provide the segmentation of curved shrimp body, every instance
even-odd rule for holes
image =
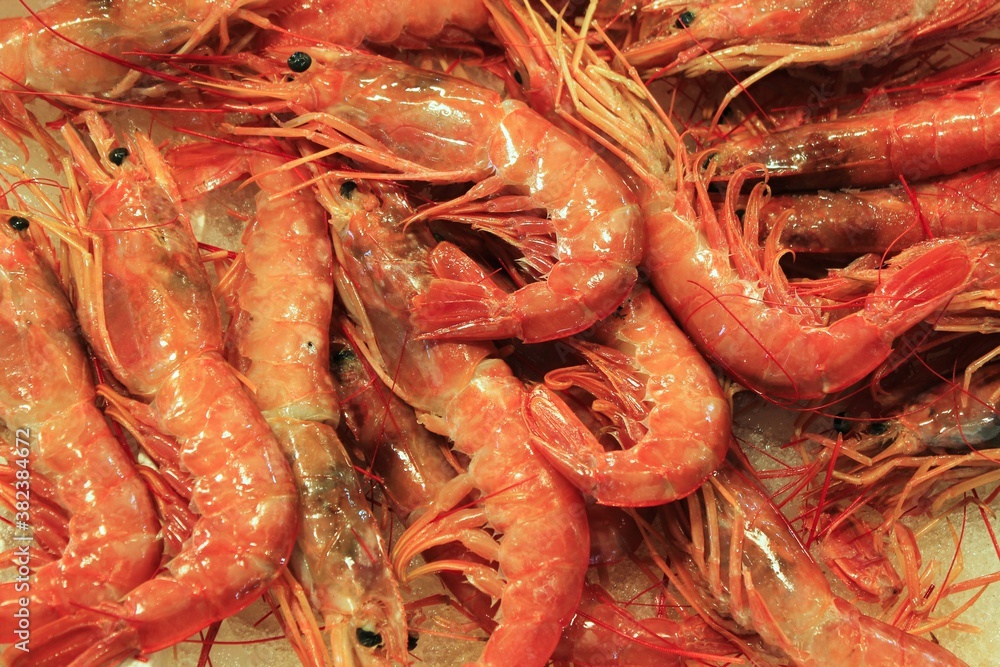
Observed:
[[[480,663],[490,665],[544,665],[577,606],[588,563],[589,547],[584,506],[579,493],[530,449],[528,429],[522,414],[528,392],[503,362],[486,358],[493,350],[491,345],[420,340],[413,336],[406,309],[410,298],[433,280],[428,265],[430,242],[419,229],[406,233],[401,224],[408,214],[406,204],[389,188],[382,189],[382,202],[358,190],[346,199],[328,191],[324,198],[337,234],[338,259],[350,281],[340,290],[353,315],[366,330],[367,341],[378,340],[376,371],[393,386],[393,390],[424,415],[423,422],[433,431],[449,436],[457,449],[471,456],[468,472],[449,483],[431,506],[396,544],[393,558],[405,566],[424,544],[441,544],[458,539],[473,552],[498,563],[502,578],[474,566],[475,583],[500,600],[498,625],[486,645]],[[474,489],[481,491],[483,510],[462,510],[441,516]],[[502,537],[499,546],[480,528],[488,523]]]
[[[881,282],[865,300],[862,308],[829,324],[790,294],[764,287],[766,275],[743,254],[746,250],[733,232],[728,243],[709,203],[701,205],[697,214],[685,191],[688,187],[679,176],[682,192],[673,207],[648,216],[649,251],[645,260],[653,285],[696,344],[743,383],[766,396],[798,400],[816,398],[845,388],[860,380],[890,355],[894,339],[944,305],[968,283],[974,264],[971,245],[959,239],[929,243],[921,252],[881,273]],[[738,183],[730,188],[725,225],[734,230],[739,224],[734,210]],[[707,193],[700,189],[699,199],[707,202]]]
[[[18,600],[29,595],[32,624],[39,626],[67,613],[119,598],[152,576],[160,561],[159,525],[150,496],[123,447],[116,441],[95,404],[96,395],[78,333],[76,320],[59,284],[43,262],[27,231],[15,232],[5,219],[0,227],[0,362],[5,370],[0,387],[0,418],[17,439],[12,444],[30,462],[28,470],[15,467],[17,475],[10,483],[20,499],[32,503],[40,487],[31,489],[31,475],[43,476],[54,484],[53,494],[69,514],[68,540],[59,558],[32,571],[29,593],[12,581],[0,585],[0,635],[10,642],[17,627]]]
[[[471,200],[502,191],[515,193],[522,210],[546,209],[549,217],[538,222],[554,239],[553,264],[544,277],[509,294],[490,284],[443,271],[414,302],[413,321],[420,335],[470,340],[516,337],[532,343],[577,333],[611,313],[622,302],[636,280],[644,240],[639,209],[621,178],[594,152],[521,103],[503,100],[494,92],[464,81],[373,56],[345,51],[309,49],[313,64],[292,82],[273,85],[246,83],[247,87],[288,101],[280,104],[305,115],[289,124],[310,126],[286,131],[325,143],[316,126],[334,117],[337,131],[349,124],[365,135],[365,147],[348,147],[340,134],[325,141],[339,151],[406,172],[399,177],[448,182],[479,181],[467,195],[420,213],[419,217],[444,216],[459,205],[464,216],[489,212],[490,201],[473,207]],[[508,238],[517,232],[480,214],[476,224]],[[237,132],[259,132],[251,128],[236,128]]]
[[[706,539],[711,544],[710,534],[719,536],[709,557],[718,573],[710,583],[716,596],[723,599],[734,619],[741,625],[752,628],[768,643],[782,650],[801,667],[897,666],[960,667],[966,664],[939,645],[862,614],[849,603],[833,594],[824,574],[795,536],[780,512],[760,490],[731,464],[726,464],[716,472],[703,495],[710,512],[719,512],[715,528],[705,525]]]
[[[313,595],[330,634],[337,664],[364,663],[374,659],[406,663],[407,632],[402,603],[378,529],[351,462],[335,430],[341,414],[330,368],[329,335],[333,304],[333,254],[326,214],[309,191],[293,190],[301,181],[294,172],[275,170],[284,163],[280,158],[250,153],[248,166],[261,190],[257,197],[257,216],[245,233],[241,265],[233,284],[234,312],[228,332],[231,361],[256,389],[256,402],[276,435],[292,467],[300,497],[298,545],[309,573],[299,576]],[[359,633],[380,637],[381,656],[371,655],[372,649],[357,645]],[[274,285],[286,287],[275,292]]]
[[[1000,197],[1000,169],[991,168],[964,173],[957,176],[913,185],[909,190],[900,187],[857,191],[820,192],[815,194],[773,196],[761,210],[762,234],[779,230],[781,244],[791,250],[802,252],[860,254],[901,250],[927,239],[1000,229],[1000,213],[994,204]]]
[[[897,109],[863,114],[795,127],[763,136],[731,141],[721,145],[716,154],[717,176],[724,177],[749,164],[764,164],[770,176],[787,188],[830,189],[845,187],[876,187],[898,183],[901,176],[910,182],[956,173],[965,169],[1000,159],[997,120],[1000,116],[1000,82],[990,81],[973,87],[944,95],[936,99],[918,101]]]
[[[221,358],[222,332],[214,299],[188,220],[177,204],[181,200],[158,153],[147,138],[137,135],[127,143],[131,157],[120,167],[95,162],[78,136],[68,128],[63,133],[92,194],[81,240],[91,242],[92,254],[79,249],[71,254],[71,269],[79,298],[78,313],[88,341],[128,390],[148,400],[148,413],[160,431],[180,443],[179,460],[193,480],[192,505],[200,514],[183,549],[152,578],[131,591],[119,601],[64,617],[34,632],[31,655],[4,655],[14,664],[114,664],[135,653],[147,653],[167,647],[244,608],[265,590],[287,560],[296,534],[296,492],[290,471],[272,432],[230,366]],[[87,120],[97,147],[106,155],[114,140],[100,120],[93,115]]]
[[[446,2],[413,2],[389,4],[370,0],[311,0],[275,17],[274,22],[294,36],[331,43],[346,47],[358,47],[364,42],[395,45],[401,48],[420,48],[432,42],[470,41],[470,37],[487,29],[489,16],[481,0],[458,0]]]
[[[703,0],[693,3],[671,2],[672,11],[666,12],[649,7],[639,15],[637,30],[644,37],[623,51],[630,65],[641,68],[664,67],[666,72],[682,71],[689,75],[698,75],[706,71],[816,63],[829,64],[880,58],[890,51],[908,47],[919,39],[926,43],[951,37],[965,28],[980,25],[996,15],[995,4],[985,1],[965,3],[948,0],[889,2],[810,0],[747,2],[743,0]]]
[[[632,506],[660,505],[690,494],[717,468],[729,447],[730,407],[710,367],[647,287],[637,287],[617,312],[594,328],[592,341],[611,349],[585,348],[592,369],[567,369],[547,374],[546,383],[557,388],[574,384],[574,373],[595,374],[609,386],[612,403],[618,401],[625,418],[640,421],[647,432],[629,449],[606,451],[568,406],[545,385],[538,385],[532,392],[526,415],[534,434],[533,443],[559,472],[602,504]],[[634,388],[632,397],[616,397],[614,393]]]

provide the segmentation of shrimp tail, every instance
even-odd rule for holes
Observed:
[[[918,255],[881,284],[867,301],[866,310],[870,320],[885,323],[887,333],[894,338],[930,315],[942,306],[968,283],[974,264],[968,244],[956,240],[941,243]]]

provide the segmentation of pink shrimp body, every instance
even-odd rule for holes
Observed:
[[[913,185],[909,192],[901,186],[881,189],[773,196],[761,210],[762,234],[780,228],[780,243],[793,251],[855,254],[901,250],[926,239],[980,232],[1000,230],[1000,208],[995,204],[1000,198],[1000,169],[991,168]]]
[[[331,211],[339,262],[351,280],[337,283],[354,317],[364,324],[368,346],[377,340],[378,373],[393,383],[393,390],[423,414],[426,426],[453,439],[455,448],[471,457],[468,473],[450,482],[434,503],[396,543],[393,558],[404,566],[425,545],[441,544],[458,539],[477,554],[497,562],[503,577],[486,575],[476,566],[476,583],[500,599],[499,624],[487,642],[480,665],[544,665],[578,603],[588,563],[589,546],[583,502],[578,492],[532,451],[522,410],[528,393],[504,362],[487,358],[493,351],[492,345],[418,340],[412,334],[407,316],[409,299],[432,280],[428,264],[429,235],[417,227],[404,232],[401,224],[410,211],[398,193],[386,187],[380,191],[381,201],[359,189],[342,197],[327,191],[324,205]],[[480,491],[483,510],[462,510],[441,516],[474,489]],[[501,538],[499,546],[480,528],[488,523]]]
[[[146,399],[159,430],[181,443],[180,461],[194,482],[191,504],[200,514],[183,549],[153,577],[116,602],[67,616],[33,631],[31,654],[8,653],[3,657],[13,665],[116,664],[130,655],[161,650],[244,608],[264,591],[287,561],[296,533],[296,492],[289,468],[269,427],[233,371],[221,356],[222,334],[216,305],[189,223],[178,203],[181,199],[151,141],[137,134],[127,143],[131,155],[121,167],[96,164],[76,134],[67,128],[63,133],[92,194],[84,228],[94,253],[72,252],[71,267],[79,300],[78,313],[85,335],[116,376],[134,394]],[[114,139],[94,115],[87,122],[99,151],[106,155]]]
[[[577,333],[611,313],[625,298],[635,281],[643,246],[641,218],[633,197],[619,176],[590,149],[517,101],[504,101],[492,91],[464,81],[373,56],[343,51],[309,49],[313,64],[288,84],[247,83],[245,88],[221,87],[243,93],[250,89],[288,101],[274,105],[260,105],[258,109],[288,107],[303,115],[310,129],[291,128],[284,132],[325,143],[317,124],[324,121],[306,112],[321,112],[354,127],[368,136],[367,145],[353,150],[340,136],[329,139],[347,154],[405,171],[418,180],[454,182],[479,181],[467,197],[421,212],[420,216],[445,215],[451,206],[504,189],[523,196],[525,209],[547,209],[547,232],[555,237],[555,261],[545,277],[509,294],[493,286],[450,277],[436,279],[414,301],[412,318],[419,335],[470,340],[516,337],[532,343]],[[261,133],[253,128],[234,128],[237,133]]]
[[[874,187],[895,184],[902,176],[909,182],[955,173],[980,164],[1000,160],[1000,128],[997,123],[1000,113],[1000,82],[989,81],[976,86],[891,110],[862,114],[796,127],[762,136],[732,141],[721,145],[716,154],[719,176],[727,176],[746,164],[763,164],[771,177],[779,179],[782,186],[800,188]]]
[[[365,41],[377,44],[391,44],[404,48],[424,47],[429,39],[442,42],[457,41],[469,41],[470,36],[487,30],[488,13],[480,0],[454,0],[447,2],[426,2],[387,3],[368,0],[309,0],[275,17],[274,22],[294,35],[348,47],[358,47]]]
[[[893,51],[898,52],[923,39],[923,45],[958,35],[964,28],[977,27],[996,16],[996,4],[987,1],[959,2],[954,0],[894,2],[808,0],[748,2],[744,0],[702,0],[698,2],[641,3],[647,7],[639,14],[637,30],[644,37],[623,51],[630,64],[643,68],[663,66],[667,71],[680,70],[692,76],[710,70],[730,70],[749,67],[758,68],[778,64],[837,63],[880,58]],[[655,5],[668,5],[671,11],[660,10]]]
[[[115,439],[95,404],[96,395],[74,316],[58,282],[41,259],[27,231],[13,231],[6,218],[0,224],[0,362],[5,370],[0,387],[0,419],[16,437],[10,448],[32,453],[12,457],[9,450],[4,454],[16,477],[10,483],[18,501],[26,501],[32,510],[29,520],[35,532],[43,530],[40,504],[43,493],[42,475],[54,485],[49,495],[69,514],[68,539],[58,559],[41,567],[29,558],[18,558],[33,569],[27,588],[12,581],[0,584],[0,635],[5,643],[17,640],[19,598],[30,598],[30,622],[36,628],[61,615],[119,598],[153,575],[160,562],[159,525],[150,496],[123,448]],[[20,458],[30,461],[27,469],[16,467]]]
[[[620,402],[621,419],[640,421],[646,432],[631,448],[607,451],[561,399],[544,384],[533,389],[526,413],[533,432],[538,435],[531,440],[557,470],[601,504],[631,506],[659,505],[690,494],[715,470],[729,448],[730,406],[710,367],[646,286],[637,286],[621,308],[593,330],[593,342],[612,348],[585,347],[592,368],[549,372],[545,381],[556,389],[573,385],[575,375],[595,375],[608,386],[610,397],[601,399]],[[632,390],[629,397],[615,395]]]
[[[305,559],[300,577],[323,616],[338,665],[371,662],[406,663],[407,632],[402,603],[378,528],[346,451],[335,430],[341,415],[329,361],[329,334],[333,305],[333,254],[326,214],[309,191],[286,192],[302,182],[294,172],[275,170],[283,164],[282,158],[250,152],[247,164],[261,190],[257,197],[257,215],[244,235],[242,261],[233,284],[235,303],[228,333],[231,361],[256,388],[256,402],[276,435],[292,467],[301,499],[297,545]],[[358,644],[358,631],[379,637],[379,654]]]
[[[736,622],[759,633],[766,642],[780,649],[800,667],[961,667],[966,664],[939,645],[862,614],[845,600],[834,595],[824,574],[797,539],[781,513],[760,490],[728,462],[711,479],[711,493],[702,492],[711,514],[718,513],[717,526],[698,525],[695,529],[707,531],[704,538],[712,550],[708,558],[709,583],[714,595],[722,601]]]

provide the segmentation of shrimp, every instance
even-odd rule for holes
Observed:
[[[304,55],[310,64],[289,83],[203,84],[232,94],[278,97],[280,102],[241,108],[260,112],[290,109],[301,115],[278,129],[235,127],[233,133],[305,137],[329,148],[318,156],[336,152],[404,172],[383,177],[438,182],[478,182],[464,197],[419,212],[412,220],[453,215],[454,220],[474,220],[475,227],[518,241],[530,235],[554,235],[554,244],[521,242],[527,266],[544,266],[542,279],[509,293],[469,276],[448,273],[445,257],[431,259],[438,276],[412,303],[415,332],[425,337],[478,340],[514,337],[529,342],[545,341],[579,332],[611,313],[625,299],[635,281],[644,241],[639,208],[621,178],[597,154],[519,102],[501,100],[496,93],[468,82],[361,53],[316,48]],[[531,220],[526,231],[516,218],[503,218],[490,212],[547,209],[548,218]],[[516,193],[476,204],[470,202],[506,190]],[[346,140],[341,131],[362,143]]]
[[[3,659],[10,665],[115,664],[136,653],[148,653],[167,647],[244,608],[263,592],[287,562],[297,530],[296,492],[290,469],[268,425],[222,355],[222,332],[216,304],[180,197],[164,163],[149,139],[133,133],[125,145],[129,155],[119,167],[106,157],[100,164],[87,151],[80,136],[66,125],[62,133],[92,197],[85,209],[81,191],[73,189],[63,213],[73,218],[63,227],[49,226],[73,245],[69,265],[78,299],[77,313],[87,340],[116,377],[136,397],[160,431],[181,443],[181,462],[193,479],[192,505],[201,512],[185,545],[157,574],[116,601],[79,611],[33,630],[30,655],[8,650]],[[87,112],[88,127],[100,154],[108,155],[114,139],[104,122]]]
[[[863,614],[846,601],[834,595],[822,571],[801,544],[778,509],[734,463],[726,461],[697,495],[700,511],[691,513],[692,531],[702,533],[691,538],[709,546],[707,557],[698,549],[690,549],[693,567],[706,579],[713,595],[738,625],[755,631],[770,645],[779,649],[800,667],[894,666],[961,667],[966,664],[938,645]]]
[[[594,133],[613,146],[639,178],[647,241],[643,264],[657,293],[698,347],[746,386],[772,399],[807,400],[838,391],[858,382],[891,354],[893,340],[943,305],[966,285],[973,266],[972,250],[963,240],[940,241],[909,261],[882,272],[880,285],[864,301],[863,308],[831,323],[791,292],[773,254],[761,259],[753,224],[765,195],[760,184],[746,207],[744,226],[736,215],[736,201],[747,172],[741,172],[729,185],[723,222],[715,218],[703,175],[691,173],[688,154],[660,108],[643,88],[625,85],[590,48],[583,48],[579,67],[565,69],[565,83],[576,104],[584,105]],[[577,44],[583,39],[562,22],[559,26],[569,37],[539,34],[542,44]],[[553,49],[550,57],[554,66],[568,56]]]
[[[988,168],[963,173],[957,176],[914,184],[911,188],[896,187],[856,191],[821,192],[810,194],[772,196],[760,212],[762,235],[773,231],[779,234],[782,246],[797,252],[858,254],[901,250],[921,241],[938,237],[1000,230],[1000,213],[995,204],[1000,196],[1000,169]]]
[[[993,122],[1000,114],[1000,82],[988,81],[981,84],[908,104],[896,109],[859,114],[790,128],[765,135],[729,141],[718,146],[714,158],[719,179],[729,177],[747,164],[763,164],[769,176],[786,188],[831,189],[846,187],[875,187],[898,183],[901,177],[910,182],[956,173],[971,167],[1000,160],[1000,142],[994,141],[999,132]]]
[[[707,657],[734,653],[733,647],[698,616],[692,616],[680,622],[660,617],[637,619],[616,604],[609,594],[598,586],[588,583],[573,621],[563,634],[563,638],[552,657],[555,665],[571,665],[606,666],[617,665],[669,667],[686,667],[688,657]]]
[[[385,384],[367,368],[346,337],[334,333],[333,344],[339,350],[334,356],[334,371],[343,412],[342,434],[344,442],[354,446],[362,465],[380,479],[393,514],[406,526],[411,525],[447,484],[458,475],[440,450],[446,445],[444,439],[421,426],[413,409],[393,394]],[[495,629],[491,599],[468,582],[460,572],[442,571],[437,574],[467,615],[488,633]],[[428,563],[452,560],[484,562],[458,543],[427,548],[422,555]]]
[[[894,2],[854,2],[847,4],[833,0],[795,0],[791,2],[748,3],[741,0],[700,0],[695,2],[646,0],[635,29],[641,39],[623,49],[624,56],[632,66],[643,69],[662,67],[658,74],[679,73],[695,76],[711,70],[724,71],[752,68],[770,71],[791,65],[821,64],[826,65],[873,60],[900,53],[908,48],[925,47],[995,23],[998,6],[986,0],[960,2],[953,0]]]
[[[335,44],[353,49],[365,42],[376,44],[392,44],[401,48],[422,48],[431,40],[438,43],[470,42],[473,36],[488,30],[488,15],[480,0],[452,0],[448,2],[418,2],[396,3],[374,2],[370,0],[314,0],[276,16],[274,22],[292,37]]]
[[[647,287],[637,286],[618,312],[594,328],[592,341],[576,344],[589,365],[550,372],[532,392],[526,415],[534,434],[532,442],[561,474],[602,504],[632,506],[660,505],[692,493],[724,458],[729,443],[730,415],[729,403],[710,368]],[[597,397],[621,430],[636,434],[637,442],[630,448],[608,452],[549,387],[563,389],[575,385],[590,389],[595,385],[604,386]]]
[[[133,54],[187,53],[204,40],[213,29],[234,15],[246,17],[251,10],[274,11],[287,4],[287,0],[195,0],[183,3],[150,3],[143,0],[108,0],[104,3],[85,0],[60,0],[43,10],[29,12],[29,16],[0,19],[0,86],[0,90],[14,90],[24,87],[46,93],[117,98],[127,92],[144,72],[153,73],[144,64],[146,60]]]
[[[256,217],[243,235],[244,247],[231,272],[221,281],[231,298],[226,344],[229,361],[255,388],[255,400],[283,449],[294,474],[300,497],[298,550],[291,564],[321,613],[330,636],[336,664],[369,663],[374,657],[372,647],[383,648],[381,662],[406,663],[406,624],[398,588],[388,564],[385,547],[349,457],[336,433],[341,411],[330,369],[329,336],[333,305],[333,254],[325,211],[308,192],[295,189],[302,180],[295,172],[277,170],[287,159],[263,151],[275,148],[263,145],[240,147],[214,143],[191,143],[172,150],[168,157],[180,178],[218,186],[249,172],[259,187]],[[287,287],[278,294],[271,287],[279,283]]]
[[[29,639],[14,612],[29,606],[31,626],[37,627],[78,609],[118,599],[153,575],[160,562],[161,542],[157,535],[160,528],[151,499],[130,458],[115,439],[95,404],[96,394],[71,307],[29,235],[26,217],[5,217],[0,227],[0,360],[5,370],[0,387],[0,418],[16,437],[11,444],[17,456],[6,453],[16,506],[31,505],[31,524],[44,522],[40,504],[44,486],[52,487],[46,495],[68,513],[68,523],[60,532],[68,537],[57,559],[38,568],[38,561],[32,562],[33,576],[0,584],[0,637],[6,642]],[[30,560],[24,541],[12,551],[26,567]],[[30,469],[18,465],[18,461],[29,461]],[[42,485],[43,475],[51,484]]]
[[[532,451],[522,412],[528,393],[504,362],[489,357],[495,352],[491,344],[421,340],[412,335],[407,306],[415,291],[425,289],[433,278],[428,263],[432,241],[424,228],[403,229],[403,221],[412,213],[402,196],[388,185],[343,183],[338,193],[321,180],[321,200],[331,214],[337,258],[343,272],[336,286],[362,333],[375,370],[396,393],[423,414],[422,421],[430,430],[450,437],[456,449],[470,456],[468,472],[453,479],[396,543],[391,557],[403,569],[422,548],[457,540],[480,557],[497,562],[500,573],[476,564],[442,564],[437,567],[460,567],[475,585],[499,600],[499,624],[486,643],[480,665],[544,665],[578,604],[588,563],[589,546],[582,496]],[[458,509],[454,506],[473,490],[479,490],[481,508]],[[488,524],[501,539],[499,544],[483,528]]]

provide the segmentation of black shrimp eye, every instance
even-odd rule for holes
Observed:
[[[312,65],[312,59],[306,52],[295,52],[290,55],[287,61],[288,67],[294,72],[299,73],[304,72]]]
[[[29,227],[29,220],[23,217],[19,216],[11,216],[9,219],[9,223],[12,228],[17,231],[23,231]]]
[[[513,76],[514,80],[519,84],[523,84],[523,78],[520,72],[515,70]]]
[[[109,151],[108,159],[114,164],[119,166],[122,165],[125,160],[129,155],[129,151],[123,147],[119,147]]]
[[[872,422],[868,427],[868,431],[873,435],[883,435],[889,430],[889,426],[888,422],[882,421],[878,421],[876,422]]]
[[[832,427],[834,431],[840,434],[845,435],[849,433],[851,429],[851,426],[847,419],[844,419],[845,413],[842,413],[833,419]]]
[[[346,199],[350,199],[352,194],[357,188],[357,183],[348,180],[343,182],[340,188],[340,195]]]
[[[418,644],[418,636],[413,634],[408,634],[408,638],[407,647],[408,651],[414,651]]]
[[[678,29],[682,29],[690,26],[694,22],[695,18],[695,14],[691,10],[686,10],[680,14],[675,24]]]
[[[383,641],[381,635],[378,633],[369,631],[363,628],[357,628],[356,633],[358,641],[362,646],[369,648],[373,648],[381,645]]]

